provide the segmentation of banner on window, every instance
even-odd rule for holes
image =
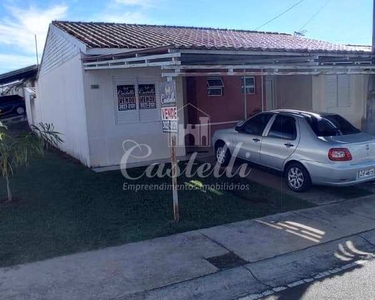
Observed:
[[[143,84],[138,86],[139,102],[139,109],[156,109],[156,98],[155,85],[153,84]]]
[[[135,86],[133,85],[118,85],[117,88],[118,109],[120,111],[136,110],[136,103]]]

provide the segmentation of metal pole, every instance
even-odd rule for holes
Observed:
[[[177,171],[178,165],[176,153],[176,146],[177,134],[173,132],[171,133],[170,134],[170,150],[172,181],[172,191],[173,203],[174,221],[178,223],[180,218],[179,213],[179,209],[178,190]],[[173,81],[173,77],[168,77],[167,80],[169,82]],[[177,91],[176,93],[176,98],[177,96]],[[176,104],[177,106],[177,102],[176,100]]]
[[[36,57],[37,65],[39,65],[38,51],[37,36],[36,34],[34,35],[35,43]]]
[[[261,109],[263,113],[264,110],[264,75],[261,75]],[[263,74],[263,69],[261,71]]]
[[[177,163],[176,150],[175,152],[176,146],[176,133],[171,133],[170,139],[171,143],[170,153],[171,157],[172,183],[172,188],[173,204],[174,220],[175,222],[179,222],[180,217],[179,216],[179,203],[178,199],[177,172]]]
[[[365,122],[364,127],[366,132],[370,134],[374,134],[375,132],[375,117],[373,111],[374,113],[375,107],[375,75],[370,75],[372,76],[369,76],[368,84],[367,99],[365,107]],[[372,30],[372,51],[375,52],[375,0],[373,2],[373,9]]]
[[[246,121],[247,117],[247,104],[246,87],[246,78],[244,74],[243,79],[243,88],[244,100],[243,98],[244,104],[244,118]],[[244,71],[245,73],[245,68]]]

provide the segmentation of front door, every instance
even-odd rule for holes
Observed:
[[[265,82],[266,96],[266,110],[268,110],[275,109],[274,96],[274,80],[270,78],[266,78]]]
[[[261,113],[246,121],[243,125],[239,127],[237,133],[234,137],[233,142],[234,147],[238,146],[238,157],[247,160],[251,161],[255,163],[260,163],[260,150],[262,141],[262,137],[263,133],[273,114],[269,113]],[[234,153],[234,149],[231,149],[231,153]]]
[[[270,128],[266,134],[263,138],[260,153],[260,158],[261,164],[278,170],[282,170],[284,163],[289,156],[293,154],[297,147],[299,142],[299,137],[297,125],[295,117],[290,116],[278,115],[274,120]]]

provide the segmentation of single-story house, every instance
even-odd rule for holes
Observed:
[[[75,157],[88,167],[99,168],[119,165],[124,152],[123,140],[131,140],[151,146],[152,154],[145,158],[132,158],[134,163],[160,161],[169,158],[168,134],[162,133],[160,105],[160,83],[175,80],[179,123],[182,128],[205,126],[201,121],[209,119],[210,130],[205,133],[211,136],[217,129],[233,126],[238,122],[262,110],[278,108],[288,108],[338,112],[360,128],[368,117],[368,84],[374,71],[372,47],[335,44],[281,33],[171,26],[55,21],[50,24],[37,82],[37,96],[33,110],[32,123],[44,122],[53,123],[56,129],[63,134],[64,142],[61,146],[62,150]],[[189,135],[183,142],[179,141],[178,156],[184,156],[194,146],[208,143],[197,141]]]

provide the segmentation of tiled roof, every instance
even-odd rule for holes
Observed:
[[[106,23],[54,21],[54,25],[78,39],[90,48],[125,48],[129,49],[150,48],[169,46],[175,48],[202,49],[238,50],[275,51],[318,52],[360,52],[365,51],[363,47],[337,44],[280,33],[261,32],[241,30],[170,26],[148,25],[128,24]]]

